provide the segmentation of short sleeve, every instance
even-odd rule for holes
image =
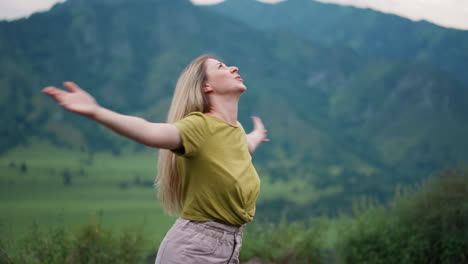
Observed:
[[[246,134],[246,133],[242,125],[239,121],[237,121],[237,125],[240,127],[244,134]]]
[[[210,135],[207,121],[205,116],[200,112],[193,112],[188,115],[182,119],[173,124],[178,128],[182,142],[182,148],[177,150],[172,150],[176,154],[186,156],[191,156],[195,154],[203,143]]]

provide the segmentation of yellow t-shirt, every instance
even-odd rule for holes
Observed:
[[[260,185],[260,180],[251,160],[251,156],[248,150],[245,133],[241,125],[232,125],[218,118],[199,112],[193,112],[174,124],[179,129],[182,140],[183,149],[176,151],[176,161],[178,172],[181,178],[183,207],[181,217],[191,220],[202,221],[216,221],[236,225],[240,225],[252,220],[255,213],[255,203],[259,193]]]

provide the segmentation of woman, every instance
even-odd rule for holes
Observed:
[[[246,135],[237,119],[239,98],[246,89],[236,67],[228,67],[213,56],[203,55],[194,60],[183,72],[179,78],[169,112],[167,123],[151,123],[137,117],[122,115],[99,106],[92,97],[72,82],[63,83],[69,92],[53,87],[44,88],[43,92],[49,95],[67,110],[83,115],[104,125],[118,133],[148,146],[160,148],[157,183],[159,190],[158,194],[167,213],[181,215],[166,235],[159,248],[156,263],[164,264],[169,263],[185,264],[194,263],[206,264],[215,263],[237,263],[242,240],[242,230],[246,223],[252,220],[255,212],[255,204],[259,191],[259,178],[252,164],[250,155],[261,142],[268,141],[263,124],[258,117],[253,117],[254,130]]]

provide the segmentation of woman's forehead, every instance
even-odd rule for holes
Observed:
[[[222,62],[218,60],[213,58],[208,58],[210,59],[207,59],[205,63],[208,65],[206,66],[211,66],[216,65],[220,63],[222,63]]]

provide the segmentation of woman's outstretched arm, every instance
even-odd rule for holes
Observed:
[[[247,139],[248,149],[250,153],[253,153],[260,143],[269,141],[269,139],[267,139],[267,135],[266,133],[267,131],[264,126],[263,123],[259,117],[253,116],[252,119],[254,124],[254,128],[252,132],[246,135]]]
[[[166,149],[177,149],[181,147],[181,139],[178,129],[174,125],[165,123],[152,123],[138,117],[123,115],[112,111],[98,105],[92,96],[80,88],[74,82],[65,82],[64,85],[68,91],[52,87],[46,87],[41,91],[50,96],[59,103],[62,107],[71,112],[85,116],[111,129],[119,134],[134,140],[142,144],[152,147]]]

